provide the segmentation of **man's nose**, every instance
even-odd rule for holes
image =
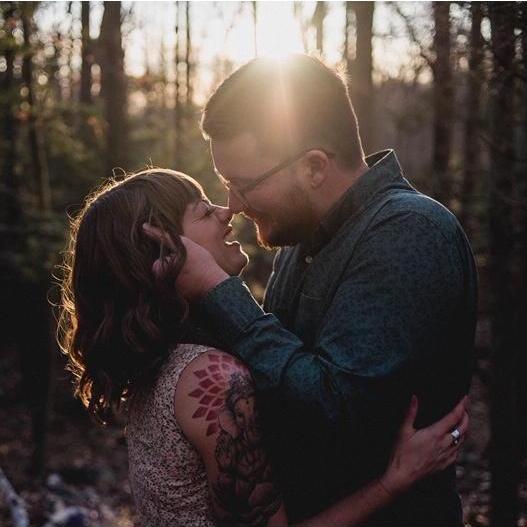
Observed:
[[[233,216],[233,214],[230,209],[229,207],[216,206],[216,215],[222,223],[226,223],[226,224],[230,222]]]
[[[228,201],[227,205],[232,215],[241,213],[244,209],[244,203],[238,198],[234,192],[230,191],[229,192],[228,197]]]

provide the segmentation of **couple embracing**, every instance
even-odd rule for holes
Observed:
[[[142,526],[303,525],[401,527],[462,527],[462,509],[455,487],[455,460],[468,428],[468,393],[476,315],[476,269],[468,241],[455,217],[442,205],[415,190],[404,177],[394,151],[388,150],[364,157],[357,121],[344,79],[317,59],[299,54],[283,62],[257,58],[238,69],[219,86],[205,106],[201,123],[204,136],[209,142],[216,173],[228,191],[228,207],[211,204],[198,182],[180,172],[152,168],[109,183],[90,197],[72,225],[69,266],[63,289],[63,345],[76,380],[76,393],[94,416],[105,422],[117,408],[126,411],[131,486]],[[254,221],[261,246],[280,247],[261,307],[238,276],[249,260],[237,242],[229,241],[232,215],[241,213]]]

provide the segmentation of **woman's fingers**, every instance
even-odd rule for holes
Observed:
[[[404,419],[400,429],[399,435],[401,438],[411,434],[415,433],[415,429],[414,425],[418,410],[418,400],[416,396],[412,394],[411,400]]]
[[[177,261],[178,256],[173,253],[169,253],[165,258],[155,260],[152,266],[152,271],[156,277],[161,278],[165,275],[173,262]]]
[[[466,410],[463,415],[463,417],[459,425],[456,427],[460,432],[462,436],[465,436],[468,431],[470,422],[470,418],[469,414]]]
[[[449,442],[443,441],[443,447],[439,446],[441,454],[437,458],[435,467],[434,472],[441,471],[445,469],[451,465],[456,462],[457,458],[465,440],[466,435],[462,435],[456,444],[451,437]]]
[[[165,231],[148,223],[144,223],[142,226],[145,234],[155,241],[161,244],[167,245],[171,250],[175,250],[176,246],[169,234]]]
[[[457,451],[461,445],[464,441],[469,425],[469,417],[468,412],[464,412],[463,416],[460,422],[455,427],[444,434],[440,441],[440,447],[444,452],[454,447]],[[455,440],[458,435],[457,442]],[[455,433],[456,429],[458,433]]]
[[[455,449],[450,452],[439,465],[438,467],[438,471],[440,471],[444,470],[451,465],[456,462],[457,457],[458,453],[458,449]]]
[[[468,397],[466,396],[456,405],[457,406],[439,421],[430,427],[431,432],[441,436],[451,431],[462,419],[465,412],[468,402]]]

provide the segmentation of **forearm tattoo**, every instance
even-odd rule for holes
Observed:
[[[212,484],[217,504],[226,514],[218,520],[229,525],[242,525],[255,526],[266,525],[269,518],[275,514],[280,507],[281,499],[272,482],[270,462],[262,444],[262,439],[255,402],[255,396],[251,379],[247,374],[239,372],[229,373],[237,362],[235,358],[221,355],[209,354],[209,363],[206,368],[193,372],[199,380],[199,387],[188,395],[199,400],[199,406],[192,418],[207,420],[208,424],[206,432],[207,436],[217,433],[215,456],[219,471],[218,479]]]

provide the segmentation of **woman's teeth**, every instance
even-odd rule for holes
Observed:
[[[234,241],[233,231],[231,227],[226,233],[224,236],[224,243],[227,245],[232,245],[235,240]]]

